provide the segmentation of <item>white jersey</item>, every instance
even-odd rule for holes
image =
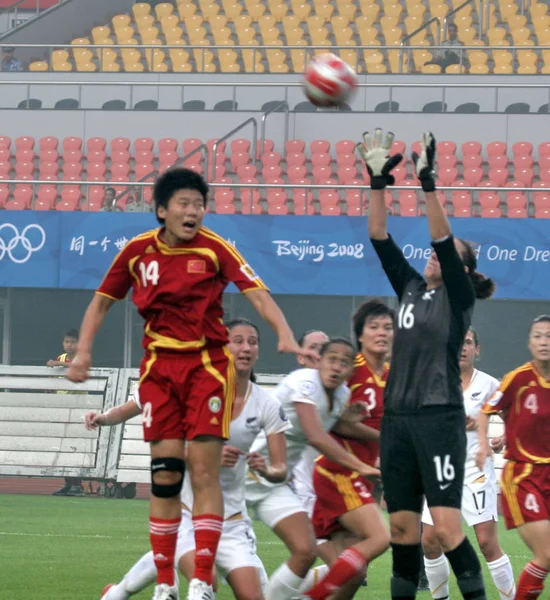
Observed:
[[[286,417],[280,402],[269,393],[256,384],[250,382],[247,392],[246,401],[241,414],[231,422],[229,439],[227,443],[242,450],[244,454],[240,456],[235,466],[231,468],[222,468],[220,472],[220,479],[224,500],[224,518],[226,519],[240,512],[246,512],[245,495],[245,482],[247,465],[246,456],[250,451],[256,437],[261,433],[264,437],[289,430],[292,426]],[[181,497],[184,504],[190,509],[193,505],[193,496],[188,471],[186,471]]]
[[[345,383],[335,389],[332,409],[330,408],[329,399],[321,380],[319,371],[315,369],[298,369],[290,374],[281,381],[274,391],[274,395],[280,402],[293,428],[286,430],[288,472],[292,473],[299,461],[304,451],[309,445],[297,415],[296,404],[303,403],[311,404],[315,406],[324,431],[330,431],[338,420],[348,404],[351,393]],[[253,445],[252,450],[261,454],[267,459],[267,442],[265,433],[260,433]],[[267,487],[281,484],[271,484],[255,474],[254,479]]]
[[[307,510],[309,517],[312,515],[316,497],[313,482],[313,473],[316,459],[319,455],[319,451],[311,446],[305,448],[299,461],[292,473],[292,477],[291,484],[295,492],[301,500]]]
[[[477,418],[483,405],[498,388],[499,384],[498,380],[484,372],[474,369],[471,381],[467,389],[463,391],[465,411],[467,416]],[[483,473],[476,467],[475,460],[476,454],[479,447],[479,440],[477,431],[469,431],[467,434],[467,454],[464,483],[469,484],[479,479],[484,473],[487,478],[495,478],[494,466],[492,460],[488,459]]]

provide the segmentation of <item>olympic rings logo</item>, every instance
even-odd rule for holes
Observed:
[[[13,263],[20,264],[27,262],[33,253],[39,251],[44,245],[46,241],[46,234],[43,228],[37,224],[33,224],[27,225],[20,234],[17,227],[9,223],[0,224],[0,261],[4,258],[5,254]],[[31,240],[27,236],[28,233],[34,231],[38,232],[31,237],[38,239]],[[4,234],[4,230],[12,232],[13,236]],[[14,253],[18,247],[20,247],[24,250]],[[4,235],[8,238],[4,240]]]

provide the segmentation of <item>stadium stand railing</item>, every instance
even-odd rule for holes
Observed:
[[[132,398],[137,388],[140,372],[136,369],[91,369],[91,379],[81,384],[74,384],[65,379],[61,369],[38,367],[0,366],[0,476],[39,477],[72,477],[122,483],[129,482],[150,483],[150,454],[148,445],[143,441],[141,418],[135,417],[123,425],[99,428],[95,431],[87,431],[84,426],[84,416],[89,410],[104,411],[124,403]],[[258,374],[258,384],[268,389],[273,388],[283,377],[278,375]],[[490,425],[490,438],[502,434],[503,426],[499,420]],[[504,463],[501,455],[495,455],[497,469],[501,469]]]

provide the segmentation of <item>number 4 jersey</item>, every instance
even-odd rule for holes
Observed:
[[[101,295],[117,300],[123,299],[132,287],[134,293],[132,298],[145,322],[144,348],[150,351],[166,350],[180,352],[197,352],[203,348],[224,346],[227,342],[227,331],[223,323],[222,293],[231,281],[244,293],[259,289],[267,289],[265,285],[234,247],[220,236],[202,226],[193,239],[173,247],[167,245],[161,240],[162,227],[137,236],[118,254],[97,291]]]

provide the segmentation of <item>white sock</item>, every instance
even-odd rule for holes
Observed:
[[[139,560],[124,577],[122,581],[111,588],[103,600],[128,600],[132,595],[136,594],[151,584],[155,582],[157,573],[152,551],[143,556]]]
[[[299,590],[303,579],[292,572],[286,563],[283,563],[272,575],[269,581],[266,593],[266,600],[290,600],[299,594]]]
[[[305,592],[318,583],[328,573],[329,569],[328,565],[323,564],[313,568],[309,570],[302,582],[299,588],[299,592]]]
[[[511,600],[515,597],[516,591],[513,571],[508,555],[504,555],[497,560],[487,563],[490,572],[494,583],[499,593],[501,600]]]
[[[449,598],[449,584],[450,568],[446,557],[443,553],[439,558],[431,560],[425,557],[424,558],[425,569],[428,580],[431,593],[434,600],[445,600]]]

